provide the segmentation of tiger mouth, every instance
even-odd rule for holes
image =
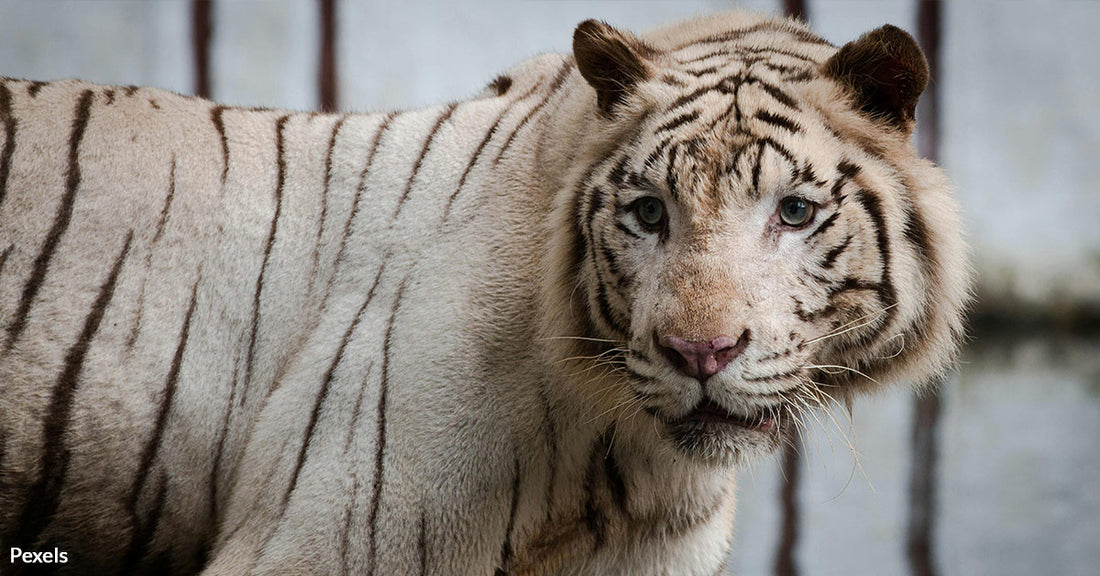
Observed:
[[[735,414],[708,398],[704,398],[701,402],[685,415],[671,422],[676,425],[692,424],[735,426],[756,432],[767,433],[773,431],[776,427],[776,408],[766,408],[749,415]]]

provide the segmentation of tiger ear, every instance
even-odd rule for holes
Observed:
[[[845,45],[823,65],[824,74],[839,82],[854,94],[859,110],[870,117],[884,121],[894,128],[908,134],[912,132],[917,101],[929,82],[929,69],[923,54],[913,36],[894,26],[886,25],[867,33],[856,40]]]
[[[597,105],[602,112],[610,116],[617,105],[621,104],[637,84],[650,78],[653,73],[648,59],[656,54],[656,50],[629,32],[620,31],[603,22],[591,19],[580,23],[575,30],[573,38],[573,51],[580,73],[597,92]]]

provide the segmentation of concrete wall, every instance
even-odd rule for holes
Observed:
[[[1085,309],[1100,317],[1100,155],[1100,46],[1095,32],[1100,26],[1100,2],[1066,1],[1061,2],[973,0],[945,5],[942,64],[938,85],[942,92],[941,160],[958,185],[980,278],[981,308],[1018,316],[1052,311],[1071,316]],[[568,50],[573,25],[590,16],[638,30],[689,15],[725,9],[736,3],[724,1],[603,1],[451,2],[440,0],[358,2],[345,0],[338,3],[338,73],[340,106],[363,111],[424,106],[469,96],[505,67],[539,52]],[[80,77],[106,83],[155,85],[187,93],[193,86],[189,21],[191,4],[184,0],[137,1],[109,0],[0,0],[0,75],[41,79]],[[316,1],[215,0],[213,13],[212,88],[214,98],[228,103],[312,109],[317,103],[316,65],[319,30]],[[908,0],[808,1],[810,22],[829,40],[841,44],[886,21],[915,30],[915,2]],[[770,12],[781,10],[779,1],[760,0],[739,5]]]

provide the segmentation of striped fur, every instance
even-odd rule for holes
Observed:
[[[520,64],[472,100],[426,110],[364,115],[332,115],[231,108],[150,88],[4,80],[0,88],[0,532],[4,549],[67,550],[70,563],[45,567],[65,574],[715,574],[721,570],[732,539],[735,463],[775,447],[807,404],[839,399],[901,377],[920,383],[953,359],[969,284],[965,251],[946,179],[909,146],[904,110],[889,124],[860,106],[850,84],[825,65],[838,50],[795,23],[731,13],[678,24],[639,38],[591,22],[578,28],[577,56],[548,55]],[[700,341],[720,333],[751,335],[738,358],[706,381],[684,376],[657,346],[662,333]],[[819,207],[805,229],[777,225],[777,204],[794,193]],[[633,207],[646,195],[662,199],[668,218],[659,230],[645,228]],[[711,424],[689,417],[707,401],[743,422]],[[44,571],[42,566],[4,564],[5,575]]]

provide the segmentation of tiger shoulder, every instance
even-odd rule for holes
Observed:
[[[425,109],[373,114],[321,114],[229,107],[152,88],[9,80],[0,81],[0,530],[5,574],[253,574],[710,575],[721,572],[732,547],[736,469],[792,437],[806,414],[901,380],[922,385],[953,363],[971,290],[967,254],[949,181],[910,143],[917,101],[929,80],[925,59],[909,34],[887,25],[837,48],[795,21],[728,12],[674,24],[640,36],[591,19],[576,27],[571,54],[540,55],[497,77],[477,98]]]

